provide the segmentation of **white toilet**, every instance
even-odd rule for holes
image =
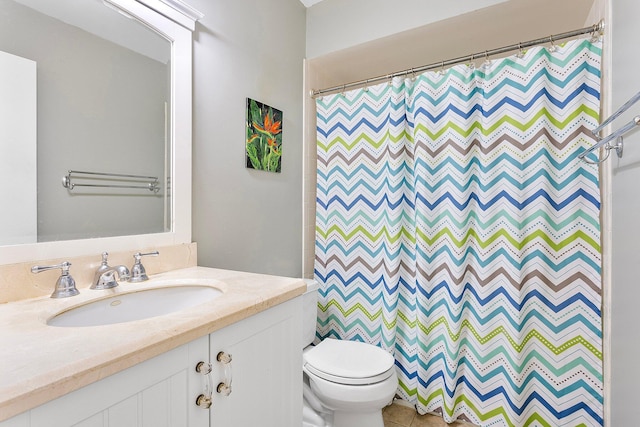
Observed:
[[[398,381],[393,358],[389,353],[374,345],[352,341],[343,341],[329,338],[314,346],[310,345],[315,337],[317,314],[318,283],[312,280],[307,280],[307,290],[303,297],[304,301],[303,324],[303,349],[304,394],[303,427],[383,427],[382,408],[391,402],[396,392]]]

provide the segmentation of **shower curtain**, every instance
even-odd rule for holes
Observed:
[[[317,198],[315,278],[321,283],[317,337],[358,340],[374,344],[394,353],[399,380],[398,394],[422,412],[440,412],[448,423],[458,418],[482,426],[603,426],[600,215],[598,168],[576,157],[595,142],[590,131],[599,123],[601,42],[583,39],[550,48],[537,47],[512,57],[400,78],[371,87],[317,99]]]

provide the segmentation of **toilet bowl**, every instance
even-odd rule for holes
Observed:
[[[307,346],[303,351],[304,393],[303,427],[383,427],[382,408],[391,402],[395,394],[398,383],[393,357],[383,349],[367,343],[327,338],[315,346]],[[304,345],[309,344],[315,335],[317,294],[318,284],[313,281],[307,281],[307,292],[304,296],[305,302],[305,318],[303,326],[305,332]],[[308,331],[313,327],[313,337]],[[313,312],[313,321],[309,312]]]
[[[326,424],[334,427],[383,427],[381,408],[390,403],[396,392],[398,381],[393,358],[389,353],[375,346],[359,342],[334,340],[329,338],[303,353],[303,371],[309,381],[310,390],[324,408],[332,412],[332,422]]]

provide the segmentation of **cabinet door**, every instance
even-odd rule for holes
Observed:
[[[193,369],[199,360],[208,361],[208,335],[186,345],[182,346],[47,403],[19,416],[0,424],[0,426],[42,427],[206,427],[209,422],[209,412],[194,405],[197,395],[203,391],[203,377]]]
[[[296,298],[213,333],[210,336],[210,355],[213,367],[214,393],[211,409],[211,427],[298,427],[302,425],[302,359],[301,298]],[[227,396],[216,392],[217,385],[229,380],[225,377],[229,372],[232,376],[231,393]],[[220,351],[232,355],[231,369],[215,359]]]

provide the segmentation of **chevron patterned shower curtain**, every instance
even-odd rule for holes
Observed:
[[[317,99],[317,199],[315,276],[321,285],[317,336],[370,342],[394,353],[399,380],[398,394],[424,412],[440,411],[447,422],[460,418],[481,426],[603,426],[601,293],[600,204],[597,166],[583,162],[576,157],[595,142],[590,131],[599,123],[601,43],[583,39],[552,48],[537,47],[516,56],[484,63],[476,68],[464,65]]]

